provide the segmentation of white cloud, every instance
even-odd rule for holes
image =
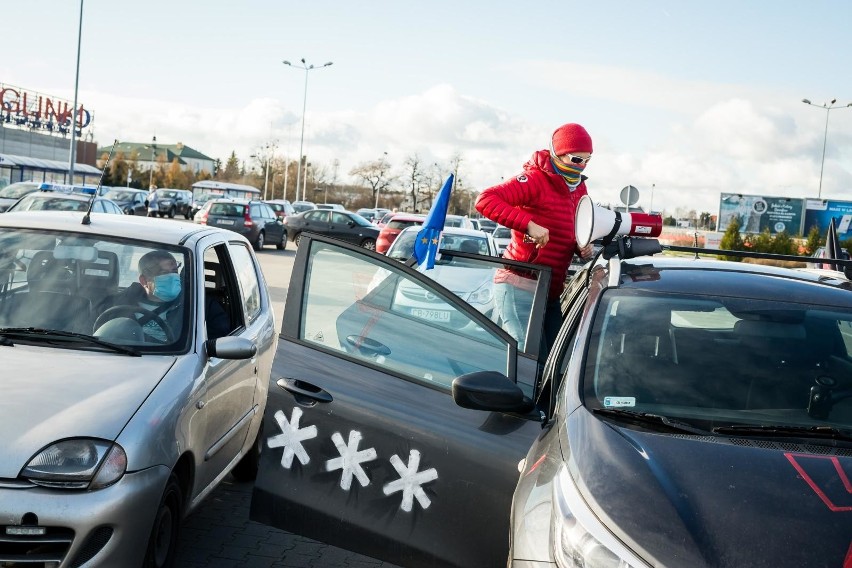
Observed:
[[[605,131],[595,134],[596,154],[588,169],[590,191],[598,202],[617,202],[620,188],[628,184],[636,185],[642,193],[640,204],[649,207],[653,185],[653,209],[684,207],[716,212],[720,192],[742,192],[795,197],[815,196],[818,187],[824,116],[803,110],[801,102],[733,86],[675,80],[654,74],[611,68],[544,62],[562,66],[561,72],[529,73],[537,82],[585,96],[604,98],[611,103],[677,111],[652,138],[656,141],[652,148],[624,145],[620,131]],[[367,110],[307,111],[304,152],[314,163],[330,165],[337,158],[341,180],[356,164],[384,155],[399,170],[407,157],[417,153],[424,163],[437,162],[447,167],[454,154],[462,155],[461,177],[467,187],[482,189],[518,172],[534,150],[546,147],[549,129],[522,119],[521,115],[459,92],[451,85],[437,85],[421,93],[380,101]],[[116,139],[141,142],[155,135],[162,143],[182,142],[212,157],[226,159],[233,150],[244,161],[269,141],[276,141],[278,155],[295,159],[299,148],[301,112],[273,98],[252,99],[239,108],[176,104],[167,100],[119,98],[105,93],[87,92],[81,98],[95,113],[95,137],[102,146]],[[823,197],[852,199],[852,118],[832,114],[832,127],[823,180]],[[579,71],[585,79],[579,82],[562,79]]]

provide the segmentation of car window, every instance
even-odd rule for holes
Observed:
[[[339,224],[348,224],[352,219],[348,216],[344,214],[336,212],[332,212],[332,223]]]
[[[621,407],[697,421],[717,420],[729,423],[758,423],[771,413],[775,423],[811,424],[816,417],[850,425],[852,401],[845,398],[820,411],[821,402],[811,397],[820,386],[837,392],[852,388],[852,363],[847,332],[852,328],[852,310],[791,303],[708,296],[675,296],[632,294],[607,290],[597,312],[584,379],[587,400],[603,407]]]
[[[387,268],[361,255],[344,251],[320,242],[312,242],[305,286],[300,338],[312,344],[363,360],[398,375],[449,390],[453,379],[458,375],[474,371],[493,370],[509,375],[510,343],[501,336],[483,327],[440,292],[425,287],[416,280],[395,267]],[[442,353],[441,357],[424,358],[422,344],[437,346],[432,353]]]
[[[329,211],[325,210],[318,210],[311,210],[306,213],[304,218],[309,221],[316,222],[327,222],[329,213]]]
[[[206,249],[203,256],[204,313],[205,327],[208,339],[213,339],[226,336],[243,326],[242,307],[243,303],[238,284],[229,266],[226,244],[217,246]]]
[[[250,252],[243,244],[229,243],[228,247],[233,264],[233,268],[239,283],[241,301],[243,306],[245,315],[248,322],[254,321],[261,313],[260,281],[256,265]]]
[[[0,327],[40,328],[98,336],[112,343],[130,346],[142,352],[184,352],[188,347],[190,303],[186,290],[192,274],[178,273],[177,283],[172,283],[171,291],[176,294],[167,303],[149,301],[140,281],[139,262],[150,253],[165,255],[177,269],[186,265],[188,253],[182,248],[96,235],[69,234],[42,229],[27,230],[4,228],[0,230],[0,278],[4,279],[0,291]],[[167,332],[157,323],[150,324],[141,318],[155,309]],[[69,348],[92,349],[92,343],[75,343]]]
[[[241,204],[224,202],[215,202],[210,206],[209,215],[214,216],[241,217],[245,217],[245,205]]]
[[[502,226],[496,228],[493,233],[493,238],[500,238],[507,239],[511,238],[511,229]]]

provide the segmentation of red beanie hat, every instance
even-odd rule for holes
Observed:
[[[593,153],[593,147],[591,138],[587,131],[579,124],[572,123],[568,123],[557,128],[552,135],[552,151],[558,156],[570,153],[583,152]]]

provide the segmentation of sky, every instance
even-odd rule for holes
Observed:
[[[260,166],[251,156],[271,152],[278,158],[296,159],[301,144],[309,162],[336,169],[339,183],[353,183],[352,167],[384,157],[401,174],[405,160],[416,155],[423,164],[438,164],[449,173],[453,156],[461,157],[457,180],[474,193],[519,173],[533,151],[548,147],[552,131],[568,121],[583,124],[594,140],[594,155],[586,170],[588,191],[596,202],[619,204],[622,187],[633,185],[640,190],[639,206],[672,214],[687,210],[718,212],[721,193],[852,200],[852,106],[852,41],[849,34],[852,6],[848,0],[647,0],[431,1],[241,0],[149,0],[131,5],[105,0],[83,0],[79,70],[76,74],[80,3],[76,0],[43,0],[4,4],[0,83],[72,101],[78,76],[78,101],[95,114],[91,129],[100,147],[118,141],[183,143],[223,163],[233,151],[249,167]],[[281,63],[286,60],[299,65],[302,58],[315,68],[308,71]]]

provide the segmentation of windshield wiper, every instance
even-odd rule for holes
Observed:
[[[12,338],[35,339],[48,341],[55,340],[81,340],[85,342],[107,348],[118,353],[134,356],[141,356],[141,353],[135,349],[105,341],[97,337],[85,334],[60,330],[46,329],[29,327],[25,328],[0,328],[0,338],[4,338],[9,341]]]
[[[852,432],[829,426],[799,426],[777,425],[731,425],[713,428],[713,433],[739,435],[737,436],[749,435],[767,437],[795,437],[829,439],[852,441]]]
[[[708,435],[707,431],[696,428],[686,423],[675,420],[665,416],[623,409],[596,408],[592,410],[596,414],[612,418],[645,426],[651,425],[656,427],[657,430],[679,433],[687,433],[699,435]]]

